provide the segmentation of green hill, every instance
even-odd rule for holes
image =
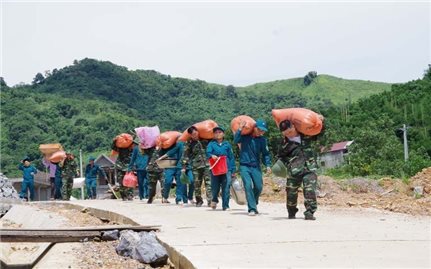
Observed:
[[[391,91],[389,84],[369,82],[345,80],[324,75],[315,76],[308,86],[304,86],[304,79],[295,79],[258,84],[243,88],[208,83],[204,81],[176,78],[149,70],[141,70],[131,71],[126,68],[108,62],[91,59],[84,59],[59,70],[55,69],[46,77],[37,74],[32,84],[9,87],[1,80],[1,172],[14,176],[19,174],[16,168],[17,163],[23,156],[29,154],[40,167],[38,147],[39,143],[61,142],[67,150],[77,153],[80,148],[86,155],[109,151],[110,144],[114,136],[140,126],[157,124],[163,130],[183,130],[195,122],[210,118],[227,127],[234,116],[241,114],[247,114],[255,118],[264,118],[269,122],[271,131],[268,135],[270,142],[270,149],[275,152],[280,135],[276,129],[270,115],[271,109],[283,107],[308,107],[326,116],[328,131],[324,138],[327,143],[347,139],[356,139],[365,123],[374,126],[382,113],[397,120],[387,121],[388,128],[385,132],[378,130],[376,134],[395,137],[394,133],[389,132],[405,119],[409,120],[411,107],[420,102],[416,99],[421,95],[405,95],[403,85],[399,86]],[[420,109],[414,110],[415,120],[422,114],[423,121],[412,129],[412,151],[425,144],[425,151],[429,150],[429,137],[423,135],[428,129],[428,108],[422,105]],[[358,103],[344,102],[350,95],[352,101],[379,91],[381,93],[372,97],[363,99]],[[395,104],[394,99],[398,100],[393,107],[380,104]],[[228,130],[227,136],[230,140],[232,136]],[[362,146],[377,146],[371,143]],[[375,104],[368,107],[362,104]],[[363,115],[358,120],[357,115]]]
[[[269,92],[281,95],[294,92],[295,93],[301,93],[304,97],[313,98],[319,98],[316,100],[322,100],[327,99],[336,104],[342,104],[348,101],[354,102],[364,97],[390,90],[391,84],[379,82],[356,80],[349,80],[326,75],[318,75],[307,87],[304,83],[304,78],[296,78],[285,80],[280,80],[264,83],[260,83],[241,88],[238,89],[248,94],[252,93],[259,94],[265,94]]]

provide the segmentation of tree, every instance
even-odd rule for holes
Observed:
[[[32,82],[33,85],[40,84],[42,84],[44,82],[45,78],[40,72],[38,73],[37,73]]]
[[[315,71],[311,71],[304,77],[304,81],[303,82],[305,86],[306,86],[310,85],[317,76],[317,72]]]
[[[0,88],[4,88],[2,87],[8,88],[8,86],[3,77],[0,77]]]
[[[236,88],[232,85],[228,85],[226,88],[226,96],[230,98],[237,98],[238,96],[236,90]]]

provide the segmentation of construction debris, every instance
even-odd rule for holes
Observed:
[[[12,184],[9,180],[4,174],[0,173],[0,217],[1,217],[6,214],[7,211],[11,208],[13,204],[20,203],[21,203],[18,192],[15,189]]]
[[[146,233],[148,232],[143,232],[137,233],[130,230],[126,230],[121,232],[120,238],[120,242],[115,251],[120,255],[133,258],[143,263],[149,264],[154,267],[159,266],[163,266],[167,264],[168,259],[168,255],[167,251],[158,241],[154,232]]]

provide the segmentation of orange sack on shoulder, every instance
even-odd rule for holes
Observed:
[[[133,139],[132,135],[126,133],[122,133],[116,137],[116,146],[119,148],[128,148],[132,145],[133,141]]]
[[[284,109],[272,109],[272,115],[278,127],[281,121],[288,120],[294,125],[298,132],[302,133],[302,134],[311,136],[319,134],[321,132],[323,125],[323,116],[311,110],[303,108],[288,108]]]
[[[200,139],[204,139],[209,140],[214,138],[213,129],[214,128],[218,126],[218,125],[215,121],[211,120],[204,120],[206,121],[199,122],[192,125],[193,126],[198,130]],[[187,131],[188,127],[182,134],[179,140],[184,142],[189,140],[191,137],[189,133]]]
[[[54,153],[49,157],[49,161],[53,163],[58,163],[62,161],[66,158],[66,152],[61,150],[59,151],[58,151]]]
[[[156,144],[163,149],[167,149],[169,148],[176,143],[178,139],[181,135],[181,133],[177,131],[167,131],[165,132],[160,134],[160,135],[157,140]]]
[[[241,115],[236,117],[231,121],[231,129],[234,135],[236,135],[235,134],[239,128],[241,122],[245,120],[246,124],[242,130],[241,133],[243,135],[247,135],[252,133],[254,128],[256,125],[256,123],[254,119],[249,116],[245,115]]]

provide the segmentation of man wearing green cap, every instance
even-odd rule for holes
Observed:
[[[97,174],[101,175],[102,178],[106,178],[106,175],[104,171],[100,167],[100,166],[94,163],[95,159],[93,156],[89,157],[89,162],[86,167],[85,172],[85,181],[87,192],[87,199],[96,199],[97,193]]]
[[[257,206],[263,187],[263,183],[261,167],[261,162],[265,165],[267,173],[270,173],[271,160],[267,144],[267,140],[263,135],[268,131],[266,122],[260,119],[256,121],[256,126],[250,135],[241,135],[242,128],[246,125],[245,121],[240,123],[240,127],[234,135],[234,144],[240,144],[240,174],[244,184],[248,208],[249,215],[254,216],[258,213]]]

